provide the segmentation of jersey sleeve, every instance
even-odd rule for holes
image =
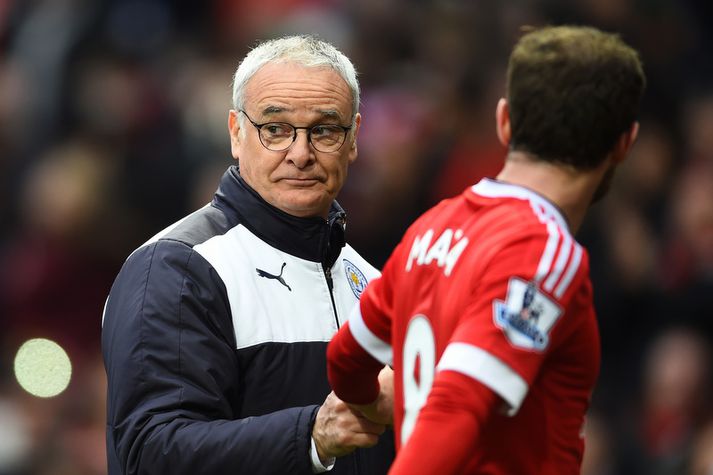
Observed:
[[[458,372],[444,371],[437,375],[428,397],[427,403],[421,410],[418,416],[418,421],[407,443],[399,452],[389,472],[390,475],[424,475],[437,473],[441,475],[456,475],[464,472],[466,460],[472,456],[473,448],[492,414],[500,402],[498,396],[487,387]]]
[[[462,373],[490,388],[507,403],[509,416],[516,414],[548,354],[559,346],[569,333],[575,330],[582,313],[576,310],[582,305],[592,305],[586,252],[567,232],[554,225],[549,225],[546,233],[521,235],[518,239],[506,244],[492,257],[473,291],[471,303],[465,311],[438,364],[437,371],[449,370]]]

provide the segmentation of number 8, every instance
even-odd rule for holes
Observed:
[[[435,370],[435,344],[433,332],[429,321],[425,315],[416,315],[410,322],[407,329],[403,347],[403,375],[404,417],[401,429],[401,445],[405,444],[412,433],[416,420],[421,409],[425,404],[433,382]],[[417,359],[420,359],[420,366],[416,367]],[[420,377],[416,378],[417,369]]]

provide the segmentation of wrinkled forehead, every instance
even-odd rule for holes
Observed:
[[[245,103],[251,110],[264,114],[306,111],[351,118],[353,97],[349,86],[338,72],[327,66],[306,66],[290,62],[279,61],[266,63],[248,80],[245,90]]]

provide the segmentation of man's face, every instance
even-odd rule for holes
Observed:
[[[277,152],[266,149],[260,141],[258,131],[246,117],[242,118],[245,129],[241,131],[239,111],[230,110],[229,121],[232,156],[239,161],[240,173],[244,180],[270,204],[289,214],[300,217],[327,216],[331,204],[342,187],[347,174],[348,165],[357,158],[356,138],[361,118],[357,113],[355,126],[348,134],[341,148],[335,152],[326,153],[315,150],[307,141],[307,130],[299,129],[294,143],[286,150]],[[310,127],[321,124],[351,125],[352,107],[352,95],[346,82],[333,70],[326,68],[307,68],[291,63],[268,63],[256,72],[248,82],[245,92],[245,112],[258,124],[269,122],[285,122],[297,127]]]

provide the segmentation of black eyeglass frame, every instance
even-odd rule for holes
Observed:
[[[239,112],[243,114],[257,130],[260,143],[268,150],[278,152],[282,152],[287,150],[295,143],[297,136],[297,131],[301,129],[307,131],[307,138],[308,142],[314,149],[323,153],[333,153],[339,151],[346,141],[347,134],[353,127],[353,125],[345,126],[338,124],[318,124],[311,126],[298,127],[286,122],[273,121],[262,123],[256,123],[243,109],[239,109]],[[287,125],[293,129],[292,141],[284,148],[278,150],[270,148],[263,142],[262,132],[262,128],[271,124]],[[343,137],[338,147],[334,150],[326,151],[320,150],[311,140],[313,128],[314,129],[319,127],[337,127],[343,131]]]

